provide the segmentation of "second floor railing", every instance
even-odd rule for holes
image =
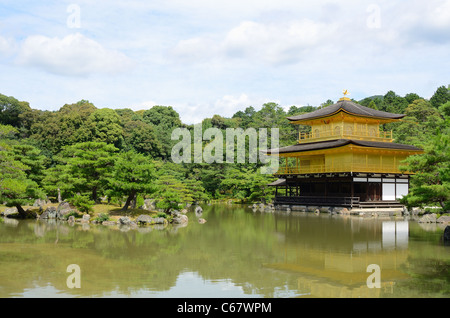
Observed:
[[[388,142],[393,142],[393,136],[392,131],[359,130],[355,131],[349,130],[336,129],[334,130],[314,130],[310,132],[299,132],[299,143],[305,142],[318,141],[334,139],[351,139],[366,140]]]
[[[293,167],[289,166],[288,167],[282,166],[278,169],[277,175],[284,175],[288,174],[292,175],[299,174],[306,174],[329,173],[359,172],[364,173],[391,173],[395,174],[406,173],[410,173],[405,171],[404,172],[400,171],[398,165],[392,164],[367,164],[361,163],[344,162],[337,164],[331,164],[296,166]]]

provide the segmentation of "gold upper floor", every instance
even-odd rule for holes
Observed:
[[[380,125],[386,122],[378,119],[364,118],[348,114],[341,112],[341,113],[328,117],[316,119],[300,123],[311,127],[310,132],[300,132],[298,138],[298,143],[305,143],[339,139],[348,139],[374,141],[385,142],[393,142],[393,136],[392,131],[383,131],[380,129]]]

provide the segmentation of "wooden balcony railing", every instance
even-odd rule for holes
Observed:
[[[393,142],[393,136],[392,131],[359,131],[353,132],[338,130],[339,131],[327,130],[324,131],[314,131],[306,133],[301,131],[299,134],[299,143],[305,142],[318,141],[334,139],[347,139],[368,140],[372,141]]]
[[[293,167],[280,167],[275,175],[284,175],[307,174],[330,173],[358,172],[367,173],[392,173],[399,174],[403,173],[408,174],[409,172],[404,172],[400,171],[397,165],[391,164],[366,164],[354,163],[348,162],[350,163],[345,163],[325,165],[312,165]]]

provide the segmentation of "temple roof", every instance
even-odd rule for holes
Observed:
[[[395,143],[389,142],[382,142],[359,140],[340,139],[336,140],[308,143],[302,144],[298,144],[276,149],[271,149],[267,150],[266,154],[279,153],[279,154],[286,153],[301,152],[317,150],[335,148],[344,146],[349,144],[353,144],[359,146],[376,148],[380,148],[401,150],[418,151],[422,151],[422,149],[409,145]]]
[[[286,185],[286,179],[279,179],[275,181],[267,185],[270,186],[279,186]]]
[[[336,103],[317,110],[312,112],[300,115],[295,116],[287,117],[288,120],[293,121],[298,121],[314,119],[332,115],[342,110],[349,113],[365,117],[371,117],[387,119],[399,119],[403,118],[406,114],[396,114],[377,110],[367,107],[358,104],[349,100],[341,100]]]

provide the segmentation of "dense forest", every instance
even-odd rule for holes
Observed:
[[[144,198],[155,198],[159,208],[168,209],[182,203],[191,203],[221,199],[236,199],[245,202],[269,201],[273,196],[273,189],[266,185],[275,179],[270,175],[259,173],[262,163],[183,163],[178,164],[171,161],[171,148],[179,141],[170,139],[174,128],[186,128],[192,133],[195,126],[183,124],[179,115],[171,106],[155,106],[145,110],[98,108],[87,100],[65,105],[56,111],[45,111],[31,108],[28,102],[0,94],[0,203],[9,206],[16,206],[20,213],[25,213],[22,208],[38,198],[47,198],[55,202],[66,199],[87,213],[93,204],[106,200],[119,204],[125,209],[142,203]],[[391,90],[384,95],[371,96],[356,102],[365,106],[388,112],[407,114],[401,122],[383,125],[385,130],[393,130],[395,142],[419,146],[425,150],[425,154],[410,157],[405,163],[410,171],[415,171],[409,195],[402,200],[409,206],[437,205],[446,210],[450,209],[450,87],[440,86],[429,100],[411,92],[402,97]],[[258,110],[251,106],[237,112],[229,119],[218,114],[203,120],[201,129],[216,128],[224,132],[228,128],[279,128],[279,145],[283,146],[296,144],[298,134],[297,127],[288,123],[285,117],[312,111],[333,104],[331,99],[317,106],[291,106],[287,111],[275,103],[266,103]],[[306,132],[309,127],[299,127]],[[208,141],[203,141],[203,147],[207,146]]]

